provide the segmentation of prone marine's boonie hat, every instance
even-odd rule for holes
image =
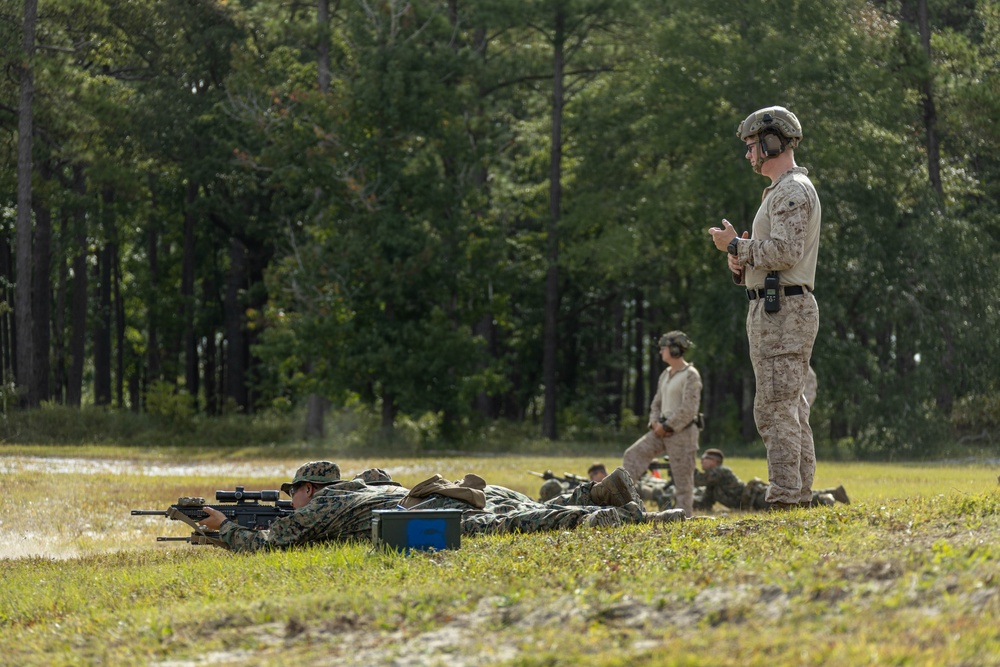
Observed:
[[[367,484],[375,484],[392,482],[393,481],[390,475],[384,470],[380,468],[371,468],[373,469],[368,469],[357,475],[352,479],[361,481]]]
[[[289,494],[292,486],[301,482],[308,482],[320,484],[327,484],[341,480],[341,474],[339,466],[335,463],[327,461],[316,461],[307,463],[300,467],[296,472],[293,481],[281,484],[281,491]]]

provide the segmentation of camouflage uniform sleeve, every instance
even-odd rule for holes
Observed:
[[[220,538],[236,552],[286,548],[296,544],[303,544],[321,539],[314,529],[317,525],[319,508],[311,503],[288,516],[282,517],[273,521],[269,530],[261,531],[239,526],[232,522],[227,522],[220,530]],[[328,524],[323,533],[333,532]]]
[[[781,271],[789,269],[801,260],[804,254],[809,221],[813,206],[812,201],[805,186],[792,178],[787,178],[777,185],[774,192],[768,196],[768,213],[771,224],[769,239],[752,239],[751,243],[743,244],[749,251],[749,263],[758,270],[773,271]]]
[[[716,483],[717,491],[717,500],[724,505],[732,509],[739,509],[741,506],[741,501],[744,489],[744,485],[732,470],[725,466],[721,466],[712,472],[717,472],[717,479]]]
[[[695,486],[705,487],[700,500],[695,508],[703,510],[711,510],[716,501],[715,494],[715,490],[718,480],[716,473],[716,469],[711,469],[705,472],[696,471],[695,476]]]
[[[685,375],[685,383],[683,389],[683,395],[681,403],[671,416],[668,425],[678,430],[683,429],[692,424],[696,417],[700,406],[700,399],[702,388],[702,381],[696,368],[692,364]]]
[[[718,468],[710,468],[709,470],[704,472],[697,470],[695,472],[695,486],[713,487],[718,485],[720,478]]]

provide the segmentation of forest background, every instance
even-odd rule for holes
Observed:
[[[806,135],[795,155],[819,188],[824,214],[817,291],[822,321],[813,359],[821,384],[812,424],[820,447],[858,457],[940,456],[944,443],[991,446],[1000,426],[997,247],[1000,233],[1000,6],[988,0],[803,0],[793,3],[759,0],[493,0],[487,1],[287,0],[0,0],[0,367],[5,440],[54,411],[143,416],[202,428],[231,419],[299,419],[310,437],[329,437],[330,414],[346,431],[369,422],[368,440],[467,447],[481,434],[520,424],[549,441],[609,437],[621,442],[642,428],[660,367],[655,342],[662,331],[684,329],[696,343],[691,356],[704,380],[705,443],[753,443],[753,380],[744,330],[746,302],[706,231],[724,217],[748,230],[765,181],[748,169],[734,128],[749,112],[777,103],[795,111]]]

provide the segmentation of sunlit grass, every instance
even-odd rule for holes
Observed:
[[[443,664],[749,665],[800,664],[1000,665],[1000,503],[995,470],[981,466],[820,463],[817,486],[846,485],[853,504],[778,515],[734,513],[699,522],[465,539],[459,551],[403,556],[377,551],[367,544],[330,545],[251,555],[153,540],[158,535],[185,535],[185,527],[161,517],[130,517],[130,508],[161,509],[181,496],[206,495],[241,484],[250,489],[278,488],[304,460],[323,457],[242,457],[231,453],[111,450],[88,453],[114,465],[109,470],[48,472],[37,458],[54,450],[1,450],[0,532],[3,536],[3,581],[0,592],[0,663],[23,665],[79,665],[204,664],[276,665],[338,661],[375,665],[429,654]],[[345,477],[378,465],[408,486],[437,472],[454,479],[470,471],[534,496],[541,481],[527,470],[584,473],[592,458],[506,457],[340,458]],[[726,459],[742,478],[767,475],[764,460]]]

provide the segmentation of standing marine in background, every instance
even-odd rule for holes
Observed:
[[[796,165],[794,152],[804,133],[797,117],[784,107],[774,106],[753,112],[738,126],[737,134],[744,145],[744,155],[755,173],[768,177],[772,183],[763,190],[762,201],[752,223],[752,233],[739,234],[728,220],[722,220],[722,226],[708,229],[718,250],[728,253],[728,267],[736,284],[745,287],[749,303],[746,326],[756,383],[754,410],[756,424],[767,450],[769,484],[766,498],[773,509],[787,509],[811,502],[816,461],[804,390],[809,364],[819,325],[819,307],[813,294],[820,241],[821,209],[819,197],[806,169]]]
[[[658,342],[662,360],[668,365],[658,379],[656,393],[651,404],[648,431],[624,452],[623,466],[634,480],[640,480],[652,461],[665,454],[669,456],[677,508],[683,509],[689,518],[693,513],[694,476],[698,446],[699,428],[698,421],[702,383],[700,375],[696,368],[683,357],[692,346],[690,339],[683,331],[672,331],[662,335]]]

